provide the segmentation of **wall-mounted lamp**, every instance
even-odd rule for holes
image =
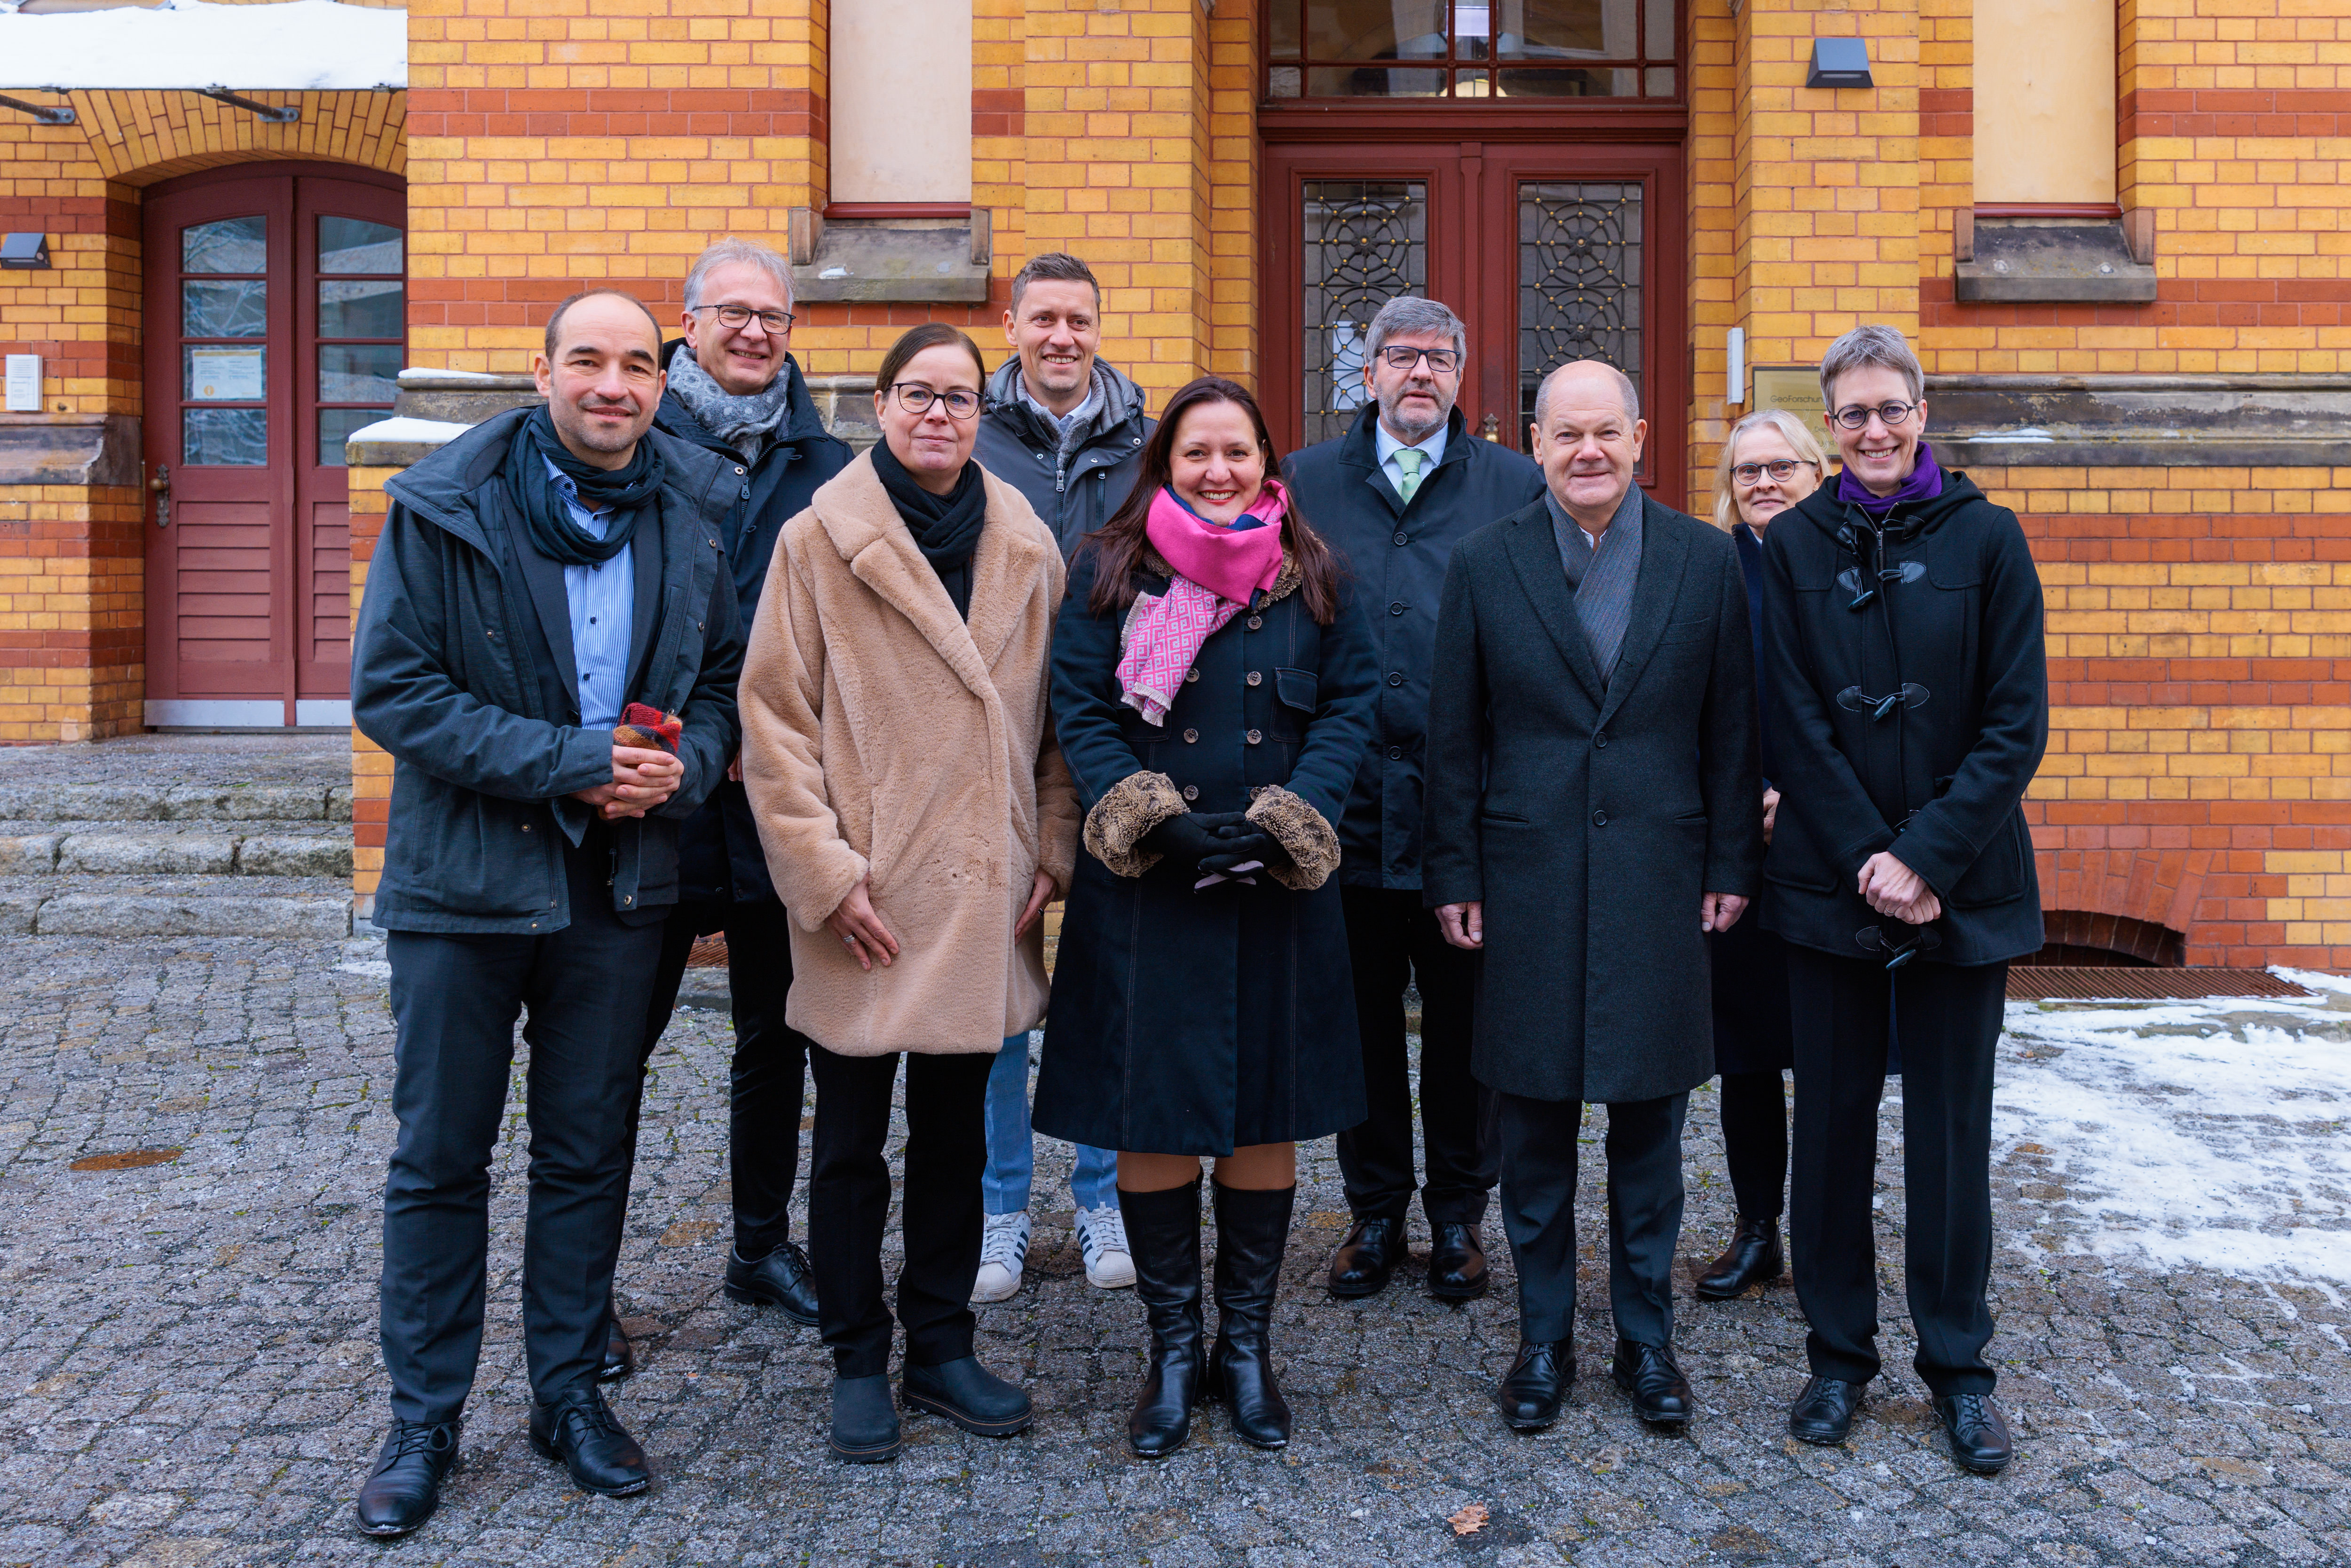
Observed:
[[[0,242],[0,267],[10,269],[48,269],[52,265],[45,233],[7,233]]]
[[[1815,38],[1806,84],[1808,88],[1853,88],[1868,89],[1874,87],[1865,41],[1858,37]]]

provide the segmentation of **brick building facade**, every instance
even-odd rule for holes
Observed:
[[[404,364],[463,375],[406,378],[402,413],[459,421],[513,397],[549,303],[590,279],[632,287],[671,319],[693,255],[723,233],[762,238],[791,255],[802,280],[793,351],[849,423],[884,343],[914,320],[955,320],[993,349],[1010,274],[1035,251],[1077,250],[1104,279],[1104,351],[1156,397],[1206,370],[1257,384],[1292,441],[1343,423],[1354,329],[1387,293],[1426,290],[1461,308],[1478,331],[1464,410],[1496,439],[1514,439],[1534,375],[1571,352],[1614,357],[1639,380],[1656,434],[1642,481],[1663,499],[1703,511],[1722,432],[1750,406],[1802,401],[1802,367],[1857,320],[1888,321],[1920,345],[1937,451],[2024,517],[2048,590],[2053,739],[2031,803],[2053,943],[2144,961],[2351,964],[2351,267],[2337,183],[2351,120],[2351,0],[411,0],[403,74],[365,90],[229,89],[302,114],[283,126],[193,90],[110,86],[0,95],[77,111],[69,127],[0,106],[0,217],[47,238],[48,270],[0,271],[0,341],[45,360],[40,408],[0,419],[0,739],[56,742],[214,712],[204,693],[209,557],[155,522],[154,473],[191,402],[158,342],[159,214],[202,211],[205,190],[283,177],[285,214],[365,213],[364,179],[403,190]],[[332,616],[300,597],[340,568],[340,525],[306,455],[271,572],[270,687],[236,713],[331,717]],[[387,390],[350,369],[390,362],[321,318],[271,350],[341,371],[296,388],[290,434],[324,448]],[[430,446],[425,424],[382,430],[348,451],[349,571],[357,593],[386,474]],[[380,861],[384,759],[356,741],[361,895]],[[303,229],[288,263],[296,288],[375,287],[328,276],[355,256]],[[1821,45],[1864,44],[1868,86],[1808,86]],[[207,502],[202,465],[167,496],[193,529]],[[240,365],[238,340],[187,343],[180,353]]]

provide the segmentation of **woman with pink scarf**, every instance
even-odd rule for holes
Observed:
[[[1052,695],[1060,741],[1088,816],[1061,939],[1033,1123],[1049,1136],[1119,1149],[1119,1197],[1153,1339],[1150,1370],[1128,1426],[1134,1452],[1153,1458],[1181,1447],[1198,1400],[1226,1398],[1236,1436],[1264,1449],[1286,1445],[1291,1418],[1273,1375],[1268,1332],[1295,1191],[1295,1144],[1352,1127],[1366,1112],[1339,886],[1336,823],[1369,742],[1380,681],[1373,636],[1332,554],[1279,482],[1270,435],[1253,397],[1232,382],[1203,377],[1175,393],[1144,452],[1136,490],[1076,555],[1054,640]],[[1212,1355],[1204,1344],[1199,1185],[1202,1157],[1213,1157],[1219,1333]]]

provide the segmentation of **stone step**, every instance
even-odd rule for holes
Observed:
[[[351,930],[351,894],[347,881],[322,876],[275,875],[0,875],[0,936],[180,936],[349,937]]]
[[[77,821],[48,823],[36,819],[0,822],[0,876],[76,874],[115,876],[188,875],[350,878],[354,868],[350,828],[339,822],[257,820],[250,830],[224,830],[213,820],[198,825],[160,821],[152,825]]]
[[[0,778],[0,819],[35,822],[224,821],[350,822],[351,791],[348,782],[261,783],[228,786],[138,782],[36,782]]]

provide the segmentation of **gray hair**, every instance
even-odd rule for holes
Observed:
[[[1751,412],[1735,423],[1724,440],[1717,468],[1712,519],[1716,527],[1728,532],[1738,519],[1731,478],[1739,444],[1743,434],[1768,428],[1779,433],[1798,458],[1813,465],[1817,476],[1826,477],[1826,455],[1813,433],[1801,419],[1787,411],[1774,408]]]
[[[1832,344],[1820,364],[1819,380],[1827,413],[1834,419],[1835,412],[1834,383],[1844,374],[1872,367],[1892,370],[1903,376],[1910,398],[1915,403],[1924,396],[1923,368],[1899,329],[1884,324],[1864,324],[1846,332]]]
[[[1554,382],[1567,371],[1587,366],[1603,371],[1614,381],[1625,413],[1629,422],[1638,423],[1641,417],[1637,388],[1629,376],[1617,367],[1604,361],[1585,360],[1573,361],[1557,367],[1546,375],[1538,387],[1533,411],[1534,423],[1540,427],[1545,420]]]
[[[721,267],[744,264],[763,270],[782,289],[788,307],[793,300],[793,287],[789,267],[784,257],[768,246],[757,242],[730,236],[713,243],[696,259],[686,278],[684,288],[684,308],[690,311],[701,306],[709,276]]]
[[[1466,323],[1444,303],[1419,297],[1400,296],[1388,300],[1374,316],[1368,329],[1366,358],[1375,358],[1391,337],[1419,336],[1450,333],[1456,351],[1466,359]]]

